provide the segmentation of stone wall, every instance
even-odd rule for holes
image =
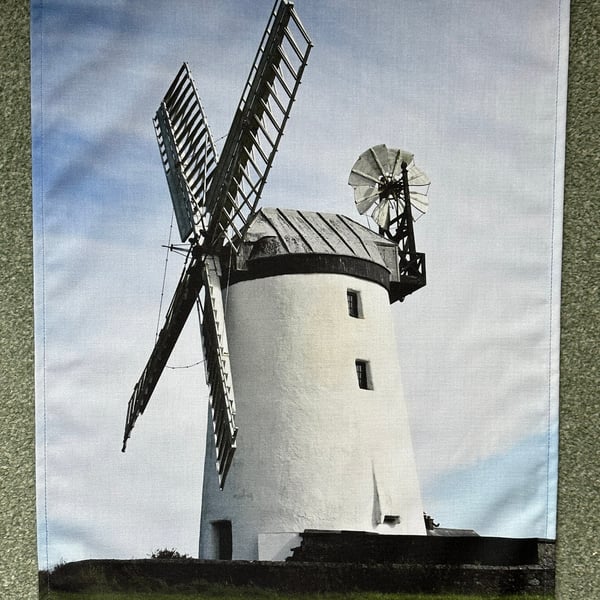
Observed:
[[[328,591],[346,592],[356,590],[388,592],[429,593],[468,593],[491,594],[518,593],[552,593],[554,589],[554,568],[537,565],[515,566],[379,564],[274,562],[237,561],[174,560],[145,559],[141,560],[89,560],[65,564],[56,568],[50,575],[50,588],[58,590],[83,591],[100,588],[118,591],[146,591],[172,589],[201,591],[207,582],[234,585],[248,585],[291,592]]]
[[[434,536],[380,535],[362,532],[340,531],[315,531],[307,530],[301,534],[302,544],[294,550],[292,559],[304,562],[391,563],[408,563],[412,564],[514,566],[540,565],[542,557],[547,566],[553,566],[554,543],[534,538],[521,539],[477,536],[456,536],[438,537]]]

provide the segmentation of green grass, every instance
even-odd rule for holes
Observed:
[[[121,592],[89,593],[72,593],[51,591],[49,595],[41,593],[40,598],[46,600],[154,600],[239,600],[243,599],[252,600],[552,600],[553,596],[547,595],[514,595],[509,596],[489,595],[431,594],[387,594],[371,592],[336,593],[281,593],[273,591],[244,587],[215,586],[201,592],[180,593],[182,592],[168,593],[161,592],[151,593]]]

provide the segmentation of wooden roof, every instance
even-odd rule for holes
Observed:
[[[300,254],[332,254],[355,257],[370,261],[393,270],[396,263],[396,244],[344,215],[288,209],[270,208],[261,208],[255,216],[245,235],[244,244],[252,245],[268,238],[271,255]]]

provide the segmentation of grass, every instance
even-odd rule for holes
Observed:
[[[553,594],[520,594],[508,595],[477,593],[468,594],[452,593],[389,593],[362,591],[336,592],[289,592],[251,585],[236,585],[225,583],[212,583],[202,578],[180,577],[188,565],[187,561],[179,561],[171,565],[162,561],[161,568],[150,573],[141,567],[157,567],[147,561],[124,561],[118,562],[84,561],[80,563],[67,563],[56,566],[51,573],[40,572],[40,600],[259,600],[553,600]],[[520,589],[518,585],[511,589]]]
[[[275,591],[246,587],[218,586],[214,585],[201,592],[192,592],[186,593],[176,592],[172,593],[158,592],[153,593],[129,592],[88,592],[84,593],[62,592],[53,591],[48,595],[41,594],[39,599],[48,600],[192,600],[302,600],[552,600],[553,596],[547,595],[520,595],[510,596],[488,595],[484,596],[476,595],[446,594],[387,594],[371,592],[336,593],[280,593]]]

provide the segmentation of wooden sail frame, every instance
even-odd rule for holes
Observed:
[[[138,417],[144,412],[189,314],[204,287],[204,305],[201,314],[201,326],[205,356],[206,378],[210,393],[219,480],[222,488],[236,448],[235,404],[221,295],[219,254],[225,244],[235,253],[256,210],[296,95],[313,44],[288,0],[277,0],[260,43],[220,159],[215,148],[203,107],[188,65],[184,63],[164,97],[153,120],[160,153],[182,241],[190,240],[191,261],[184,269],[154,348],[129,401],[122,448],[123,453]]]

